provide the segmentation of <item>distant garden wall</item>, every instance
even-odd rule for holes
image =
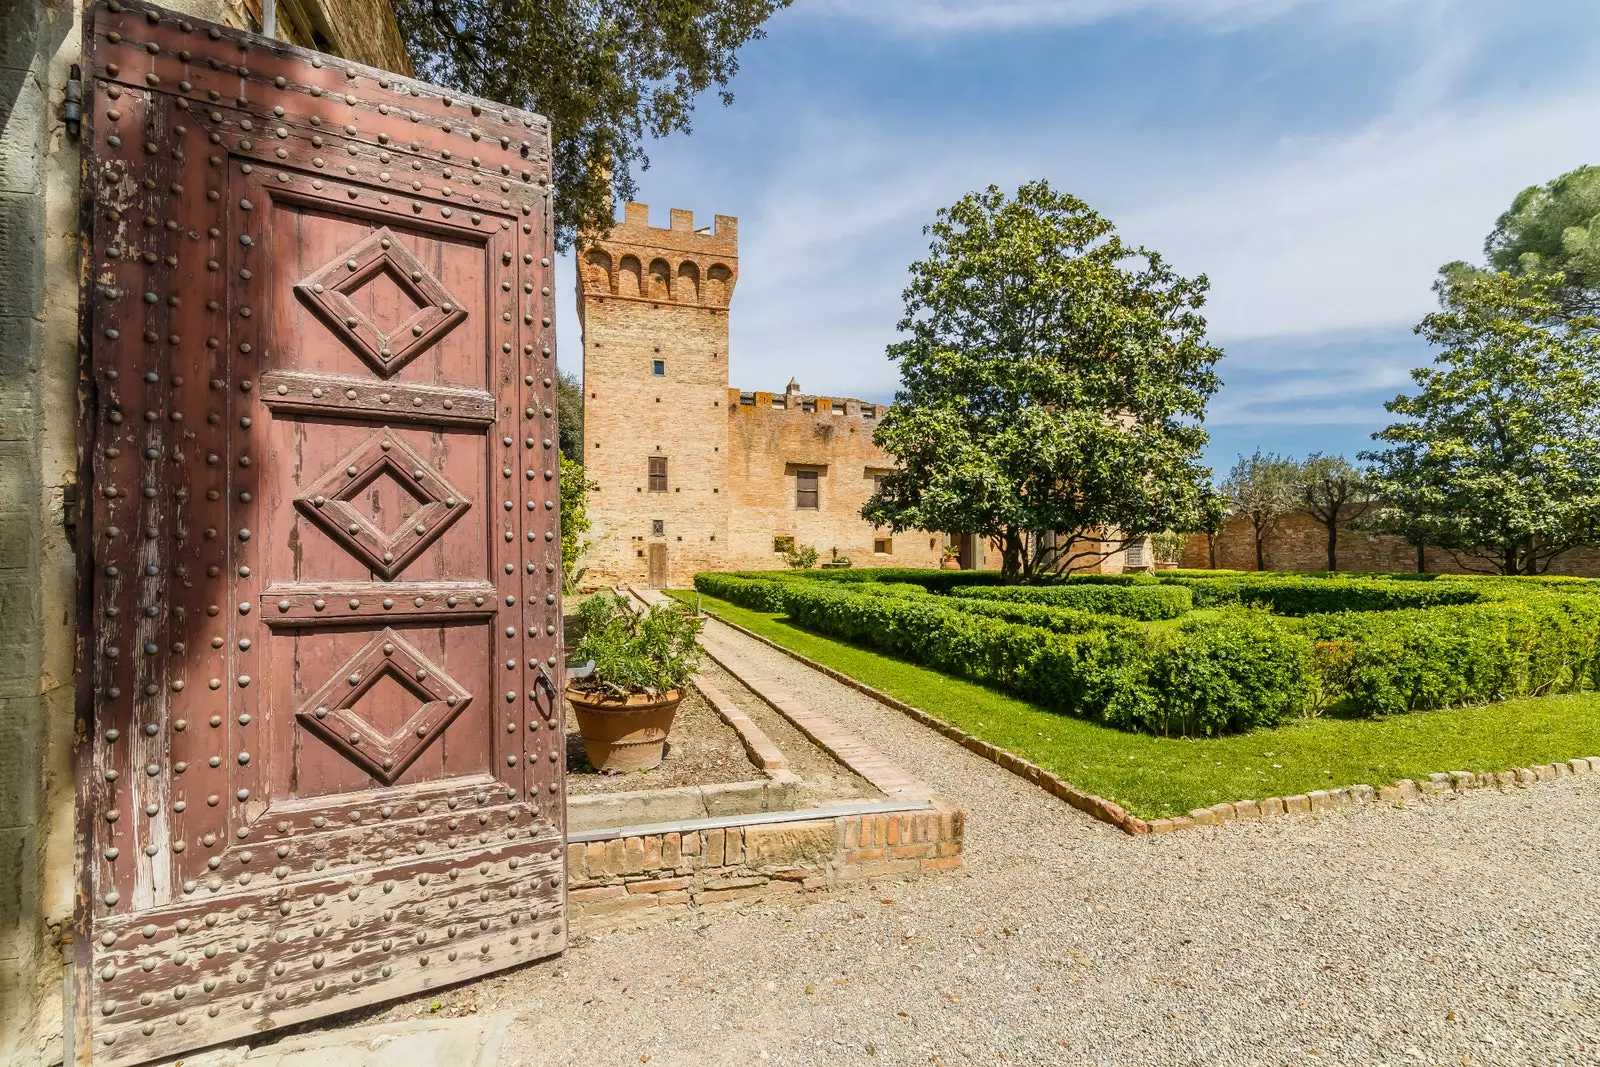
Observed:
[[[1326,571],[1326,527],[1306,513],[1296,512],[1287,516],[1265,542],[1265,565],[1269,571]],[[1339,571],[1392,572],[1415,572],[1418,568],[1415,548],[1400,538],[1388,535],[1375,534],[1345,526],[1339,530],[1337,555]],[[1256,556],[1250,523],[1241,517],[1230,520],[1216,537],[1216,566],[1221,569],[1256,570]],[[1591,577],[1600,576],[1600,550],[1575,550],[1554,559],[1549,574]],[[1210,566],[1207,537],[1201,533],[1189,537],[1180,566],[1202,570]],[[1424,570],[1429,573],[1465,573],[1449,553],[1435,549],[1426,550]]]

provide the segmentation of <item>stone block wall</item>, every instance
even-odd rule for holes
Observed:
[[[691,212],[673,211],[669,228],[650,227],[647,205],[629,204],[626,218],[603,243],[591,241],[583,251],[579,274],[584,366],[584,459],[588,478],[598,487],[590,492],[591,546],[584,558],[585,582],[647,584],[651,551],[666,553],[666,582],[686,586],[694,572],[721,566],[727,542],[727,472],[726,399],[728,335],[727,305],[737,268],[736,220],[720,215],[713,233],[696,233]],[[663,457],[667,466],[666,492],[652,492],[648,477],[650,457]],[[658,360],[664,373],[653,373]]]
[[[796,385],[785,393],[742,394],[728,383],[729,304],[738,276],[737,219],[718,215],[712,228],[695,229],[693,212],[673,208],[667,227],[650,226],[648,205],[630,203],[610,234],[583,239],[578,274],[584,367],[584,459],[589,479],[599,487],[590,493],[591,545],[583,560],[586,584],[649,584],[651,553],[665,553],[664,583],[686,587],[697,570],[784,567],[774,540],[783,536],[861,565],[936,566],[941,558],[942,536],[908,531],[890,539],[887,552],[875,553],[875,542],[886,535],[861,519],[859,509],[873,490],[873,475],[892,471],[892,462],[870,439],[880,407],[853,399],[801,395]],[[795,480],[800,469],[819,473],[819,507],[813,510],[796,507]],[[667,459],[667,492],[651,493],[647,475],[652,455]]]
[[[1324,525],[1305,512],[1294,512],[1287,516],[1264,542],[1265,569],[1283,571],[1323,571],[1327,569],[1327,533]],[[1396,536],[1367,532],[1345,525],[1339,531],[1337,547],[1338,570],[1354,572],[1418,572],[1417,549]],[[1219,569],[1256,570],[1253,532],[1247,518],[1231,518],[1216,537],[1216,564]],[[1591,577],[1600,576],[1600,551],[1574,550],[1556,558],[1549,567],[1549,574]],[[1425,553],[1422,569],[1429,574],[1467,573],[1470,569],[1449,552],[1429,547]],[[1180,564],[1186,568],[1207,569],[1210,557],[1206,535],[1190,535]],[[1472,570],[1483,570],[1483,564],[1468,560]]]
[[[872,433],[885,408],[855,399],[804,395],[794,388],[783,394],[728,390],[728,489],[731,507],[727,566],[737,569],[760,569],[786,566],[782,554],[775,549],[775,539],[783,536],[818,549],[824,562],[834,555],[849,558],[855,566],[931,567],[940,564],[943,535],[910,530],[893,535],[864,521],[859,511],[875,490],[874,477],[893,472],[894,460],[873,443]],[[797,506],[797,471],[817,472],[818,507],[814,510]],[[875,552],[875,541],[887,539],[889,552]]]
[[[569,915],[579,928],[680,907],[707,907],[799,890],[822,889],[872,877],[909,877],[961,866],[964,819],[960,811],[939,807],[928,810],[807,819],[802,809],[793,821],[622,837],[567,845]]]

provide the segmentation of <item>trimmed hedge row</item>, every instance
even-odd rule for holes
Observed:
[[[1332,694],[1343,694],[1353,709],[1368,714],[1389,714],[1593,688],[1600,682],[1600,601],[1592,597],[1537,596],[1514,600],[1419,610],[1312,616],[1298,623],[1303,632],[1316,641],[1319,681]]]
[[[1151,630],[1121,618],[1054,605],[1075,583],[1033,588],[948,587],[967,596],[928,596],[885,581],[813,581],[802,575],[755,572],[759,575],[698,574],[695,585],[701,592],[760,611],[783,612],[806,628],[896,655],[1108,725],[1166,735],[1207,735],[1267,726],[1339,705],[1353,714],[1382,715],[1600,687],[1600,597],[1566,595],[1532,583],[1508,586],[1491,578],[1407,584],[1379,579],[1297,578],[1211,579],[1207,584],[1233,587],[1213,594],[1217,610],[1169,629]],[[1077,592],[1143,594],[1152,587],[1080,583]],[[1241,603],[1306,612],[1301,618],[1279,618]],[[1195,593],[1193,583],[1163,585],[1162,589]],[[1435,593],[1411,601],[1440,606],[1407,606],[1407,594]]]
[[[1313,578],[1294,576],[1199,578],[1184,577],[1165,579],[1171,586],[1189,589],[1195,608],[1231,605],[1265,605],[1277,614],[1297,616],[1330,612],[1373,612],[1472,603],[1487,599],[1481,589],[1471,582],[1411,583],[1369,579]]]
[[[1193,603],[1190,590],[1182,586],[1157,584],[1127,585],[1070,583],[1044,586],[959,586],[951,588],[951,595],[956,596],[1059,606],[1147,621],[1176,618],[1192,609]]]
[[[1094,629],[1070,635],[979,616],[943,606],[938,598],[897,598],[857,594],[822,583],[784,583],[787,615],[802,627],[912,660],[943,672],[1000,688],[1052,707],[1121,728],[1170,735],[1212,735],[1277,724],[1299,713],[1304,704],[1311,644],[1305,636],[1277,625],[1259,612],[1237,611],[1207,621],[1205,627],[1155,635],[1133,626]]]
[[[1099,629],[1120,628],[1133,625],[1124,620],[1085,611],[1041,605],[949,597],[932,597],[923,587],[912,583],[855,582],[820,586],[851,595],[882,595],[915,598],[927,605],[949,612],[974,614],[1062,633],[1081,633]],[[788,593],[792,590],[813,587],[819,584],[793,580],[784,571],[763,575],[759,572],[739,573],[702,573],[695,576],[695,587],[699,592],[757,611],[782,614],[786,609]]]
[[[752,578],[738,573],[708,572],[694,575],[694,584],[697,591],[755,611],[779,613],[785,611],[785,595],[789,583],[768,579]]]

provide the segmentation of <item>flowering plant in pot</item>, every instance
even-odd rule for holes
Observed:
[[[637,613],[631,610],[627,597],[602,592],[588,599],[578,609],[576,622],[582,636],[570,652],[569,659],[580,663],[592,660],[595,666],[588,676],[569,683],[567,698],[573,709],[590,763],[603,772],[645,770],[658,766],[684,687],[698,668],[702,652],[695,640],[703,624],[678,606],[653,606]]]

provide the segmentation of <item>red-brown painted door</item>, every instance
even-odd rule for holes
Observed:
[[[350,1008],[559,952],[565,945],[560,641],[560,582],[547,124],[537,117],[140,4],[103,2],[88,14],[84,154],[86,466],[94,505],[81,528],[89,587],[79,711],[83,888],[76,974],[77,1037],[98,1063],[131,1063]]]

